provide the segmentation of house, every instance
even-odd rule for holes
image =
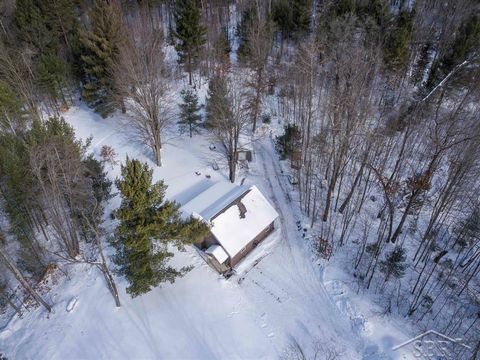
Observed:
[[[227,182],[218,182],[209,187],[187,203],[182,208],[183,212],[194,216],[206,222],[211,226],[209,235],[196,244],[197,248],[201,250],[208,263],[220,273],[225,273],[234,267],[254,248],[274,230],[274,224],[279,215],[255,185],[251,186],[240,186]]]

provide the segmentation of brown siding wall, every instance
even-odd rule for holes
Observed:
[[[274,227],[274,222],[273,222],[269,225],[260,233],[249,243],[235,256],[230,260],[230,266],[233,267],[237,264],[255,247],[263,240],[273,231]]]
[[[226,263],[222,264],[221,264],[212,256],[207,256],[207,262],[217,271],[221,274],[222,274],[228,271],[230,268]]]

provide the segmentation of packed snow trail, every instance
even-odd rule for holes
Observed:
[[[313,322],[319,326],[319,334],[311,331],[313,326],[303,328],[305,337],[292,335],[296,341],[300,338],[299,343],[308,352],[309,345],[326,340],[334,344],[333,348],[337,351],[342,359],[382,360],[397,359],[398,355],[391,351],[395,338],[400,332],[394,325],[381,323],[376,318],[369,330],[365,328],[368,320],[364,314],[365,309],[360,309],[347,286],[340,280],[324,280],[324,268],[318,264],[313,255],[307,239],[302,236],[303,231],[298,231],[297,222],[303,225],[299,204],[295,202],[294,197],[288,191],[286,176],[282,173],[272,138],[258,141],[256,154],[262,169],[258,181],[265,183],[272,200],[281,217],[281,237],[278,252],[283,257],[279,262],[294,282],[282,282],[281,271],[272,271],[270,274],[272,257],[265,258],[250,275],[267,291],[288,295],[286,302],[292,302],[292,309],[288,310],[291,315],[304,306],[306,311],[311,311]],[[296,297],[299,293],[305,295],[300,302]],[[367,301],[363,306],[370,307]],[[300,322],[297,328],[302,328]]]
[[[288,328],[290,337],[298,341],[307,349],[315,343],[326,339],[344,349],[351,356],[355,356],[347,350],[361,349],[361,341],[354,340],[352,349],[346,349],[347,343],[352,344],[352,339],[358,339],[353,332],[348,318],[339,312],[334,302],[323,285],[322,280],[323,269],[315,260],[306,240],[302,237],[303,232],[298,231],[297,221],[301,221],[302,217],[287,189],[271,139],[262,139],[256,143],[256,150],[257,162],[253,168],[254,180],[270,198],[279,214],[280,238],[277,245],[270,255],[266,257],[250,271],[242,276],[242,283],[248,292],[248,286],[255,290],[270,294],[272,299],[277,300],[277,305],[267,307],[264,312],[269,315],[269,319],[276,319],[284,314],[288,314],[290,321]]]

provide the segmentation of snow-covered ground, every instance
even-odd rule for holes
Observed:
[[[301,346],[310,359],[317,350],[319,359],[327,358],[327,354],[337,354],[339,359],[390,359],[400,355],[390,352],[391,347],[407,339],[409,334],[400,330],[401,323],[395,323],[375,313],[376,306],[355,295],[355,289],[350,287],[341,269],[321,262],[313,254],[303,232],[303,226],[298,230],[297,222],[304,223],[292,190],[281,170],[270,135],[255,142],[255,159],[248,170],[241,170],[239,181],[256,185],[273,204],[280,216],[279,225],[273,234],[260,245],[238,266],[236,275],[227,280],[212,270],[191,247],[175,256],[173,263],[178,266],[193,265],[193,270],[173,284],[167,284],[133,300],[126,292],[124,279],[118,278],[122,308],[116,308],[102,276],[97,269],[80,265],[66,265],[46,297],[55,306],[52,315],[39,308],[25,314],[23,318],[14,317],[0,333],[0,351],[10,359],[121,359],[125,358],[190,359],[267,359],[291,355],[295,342]],[[155,167],[147,150],[132,138],[120,114],[103,120],[83,104],[69,110],[64,116],[83,140],[92,135],[91,151],[98,155],[102,145],[112,146],[118,154],[118,160],[123,161],[126,155],[146,161],[154,168],[154,180],[163,179],[168,186],[167,197],[184,204],[206,188],[207,176],[216,181],[226,181],[225,166],[219,155],[209,149],[209,138],[205,132],[190,139],[185,136],[172,136],[164,147],[162,168]],[[112,179],[119,175],[119,164],[108,169]],[[110,211],[118,206],[120,199],[117,195],[109,204]],[[214,171],[211,166],[213,159],[220,164],[220,171]]]

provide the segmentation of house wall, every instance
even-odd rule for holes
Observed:
[[[215,258],[211,256],[207,256],[207,263],[212,267],[218,272],[221,274],[223,274],[227,272],[230,268],[226,263],[222,264],[219,263]]]
[[[233,267],[237,264],[254,248],[271,233],[274,229],[274,222],[272,222],[249,243],[235,256],[230,260],[230,266]]]

